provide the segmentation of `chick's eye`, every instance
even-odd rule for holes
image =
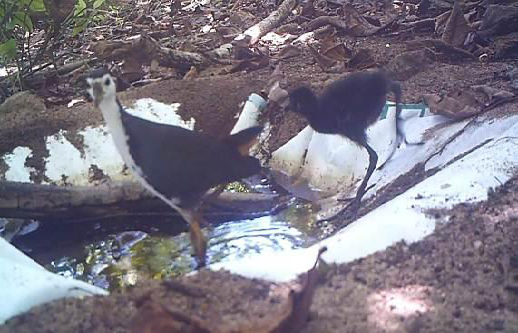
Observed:
[[[110,81],[109,78],[107,78],[104,83],[107,87],[108,86],[110,85]]]

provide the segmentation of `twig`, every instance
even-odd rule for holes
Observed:
[[[184,283],[181,282],[177,280],[165,280],[161,283],[164,285],[168,288],[173,290],[176,292],[187,295],[187,296],[196,297],[203,297],[206,295],[207,291],[197,286]]]
[[[320,16],[311,21],[307,23],[307,27],[306,31],[310,32],[315,30],[325,25],[331,25],[343,30],[347,32],[348,28],[345,22],[334,16]]]
[[[258,23],[249,28],[241,35],[236,38],[238,40],[245,38],[248,36],[250,40],[249,44],[252,45],[256,44],[260,39],[263,36],[273,29],[280,25],[289,15],[294,8],[298,5],[298,0],[284,0],[277,10],[270,13],[270,15]]]
[[[419,40],[407,42],[407,46],[420,48],[421,47],[432,47],[439,51],[445,53],[445,51],[456,58],[460,58],[465,59],[466,57],[470,59],[476,59],[476,57],[471,53],[467,51],[449,44],[448,44],[441,40],[437,39],[427,39],[423,40]]]

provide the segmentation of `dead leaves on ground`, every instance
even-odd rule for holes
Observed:
[[[454,120],[461,120],[472,117],[502,104],[513,101],[517,99],[513,93],[500,89],[496,89],[486,85],[476,85],[468,89],[456,89],[443,96],[435,94],[427,94],[423,96],[425,103],[429,106],[432,113],[439,114]],[[477,96],[477,92],[483,93],[486,97],[487,101],[483,103]]]
[[[350,36],[363,37],[376,34],[390,25],[396,20],[397,16],[395,15],[389,16],[386,23],[382,25],[381,24],[375,25],[373,20],[362,15],[357,11],[355,7],[349,4],[345,4],[343,7],[344,15],[343,19],[337,16],[320,16],[307,23],[306,31],[313,31],[325,25],[330,25],[342,30]]]
[[[343,43],[339,43],[323,49],[319,52],[314,46],[308,46],[309,49],[315,60],[322,69],[327,72],[337,72],[361,70],[376,67],[377,64],[370,50],[364,49],[353,50],[349,48]]]
[[[452,61],[479,60],[485,63],[494,59],[507,59],[515,57],[518,52],[518,40],[512,36],[493,45],[489,39],[518,31],[518,9],[514,6],[496,4],[485,6],[478,1],[466,2],[456,0],[452,3],[423,1],[418,5],[414,2],[405,2],[383,7],[370,3],[352,3],[341,0],[330,0],[323,3],[308,1],[298,3],[295,11],[290,10],[281,19],[275,14],[285,2],[276,7],[264,3],[255,7],[241,1],[230,3],[192,3],[182,7],[181,1],[172,1],[167,4],[153,2],[122,10],[115,15],[107,15],[105,25],[89,27],[90,39],[94,41],[89,49],[81,46],[84,51],[93,53],[100,60],[115,62],[121,69],[121,78],[130,85],[139,85],[165,78],[189,79],[202,74],[204,68],[213,67],[210,72],[222,74],[257,70],[279,62],[301,58],[310,53],[321,68],[327,72],[338,72],[359,70],[377,66],[376,60],[371,51],[366,49],[357,38],[383,33],[395,35],[414,34],[418,32],[435,32],[435,37],[405,43],[409,52],[426,50],[433,53],[433,57],[427,57],[428,61]],[[236,38],[248,30],[259,27],[263,30],[260,34],[243,44],[236,43]],[[304,34],[312,31],[314,43],[306,49],[306,42],[296,41]],[[277,26],[276,35],[282,42],[259,38]],[[63,97],[58,94],[50,99],[59,104]],[[436,17],[418,17],[425,12]],[[275,24],[267,24],[269,16]],[[327,43],[331,35],[333,43]],[[159,66],[150,66],[153,62]]]
[[[465,45],[466,38],[471,29],[470,28],[465,18],[461,8],[459,2],[455,1],[453,9],[446,23],[445,30],[442,35],[442,40],[449,44],[457,47],[461,47]]]
[[[194,294],[190,293],[187,302],[191,302],[190,308],[192,313],[169,305],[166,300],[153,297],[145,296],[137,306],[138,310],[133,320],[132,331],[136,333],[174,332],[215,333],[233,332],[238,333],[281,333],[298,332],[305,326],[309,316],[309,311],[315,290],[320,278],[318,267],[321,255],[327,248],[323,248],[319,251],[314,267],[302,275],[295,281],[281,284],[271,284],[268,290],[254,291],[252,286],[240,299],[235,299],[235,306],[246,312],[239,317],[229,314],[222,316],[217,313],[220,300],[211,295],[211,289],[206,289],[202,294]],[[172,288],[185,295],[185,289],[182,284],[177,283]],[[256,317],[249,317],[255,313]],[[193,285],[188,288],[193,290]]]
[[[168,77],[167,70],[159,69],[159,66],[169,68],[173,68],[184,76],[194,66],[198,68],[207,67],[210,61],[204,56],[200,54],[191,52],[176,50],[161,46],[156,40],[148,35],[143,34],[127,40],[121,40],[101,41],[92,43],[91,49],[97,57],[106,61],[121,61],[121,78],[130,84],[143,79],[146,74],[160,72],[162,77]]]

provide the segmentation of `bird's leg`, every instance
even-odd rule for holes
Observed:
[[[356,214],[359,209],[362,197],[366,193],[368,189],[372,188],[375,185],[372,185],[367,188],[367,184],[370,178],[376,167],[378,156],[376,152],[366,143],[361,146],[364,146],[368,153],[369,157],[369,164],[364,178],[358,189],[355,198],[341,199],[337,201],[351,201],[346,207],[341,210],[335,215],[330,218],[325,219],[327,220],[331,220],[336,218],[342,215],[345,211],[352,212],[353,216],[356,216]]]
[[[378,156],[376,152],[375,152],[366,142],[364,146],[368,152],[369,158],[369,164],[364,178],[357,191],[356,197],[354,199],[351,204],[354,210],[358,210],[361,200],[363,196],[366,192],[366,187],[369,180],[376,167]]]
[[[206,249],[207,243],[204,236],[200,226],[200,222],[202,221],[202,217],[199,211],[195,210],[181,209],[177,208],[181,216],[188,222],[189,226],[191,245],[193,246],[195,254],[197,259],[198,267],[203,267],[206,263]]]

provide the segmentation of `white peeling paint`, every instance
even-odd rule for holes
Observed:
[[[30,173],[35,169],[30,167],[26,167],[25,163],[27,159],[32,156],[32,150],[27,147],[20,147],[15,148],[12,152],[3,156],[3,160],[7,166],[7,169],[4,176],[5,179],[10,181],[25,182],[30,182]]]
[[[194,128],[195,122],[194,118],[184,121],[178,114],[180,103],[175,103],[168,105],[149,98],[138,99],[131,107],[126,109],[129,113],[138,117],[154,122],[178,126],[192,130]]]
[[[45,160],[45,168],[46,170],[45,174],[47,178],[53,181],[60,181],[63,175],[66,175],[72,183],[77,174],[86,168],[87,168],[86,161],[82,158],[79,150],[64,136],[65,131],[61,131],[57,134],[46,138],[46,147],[50,155]]]

